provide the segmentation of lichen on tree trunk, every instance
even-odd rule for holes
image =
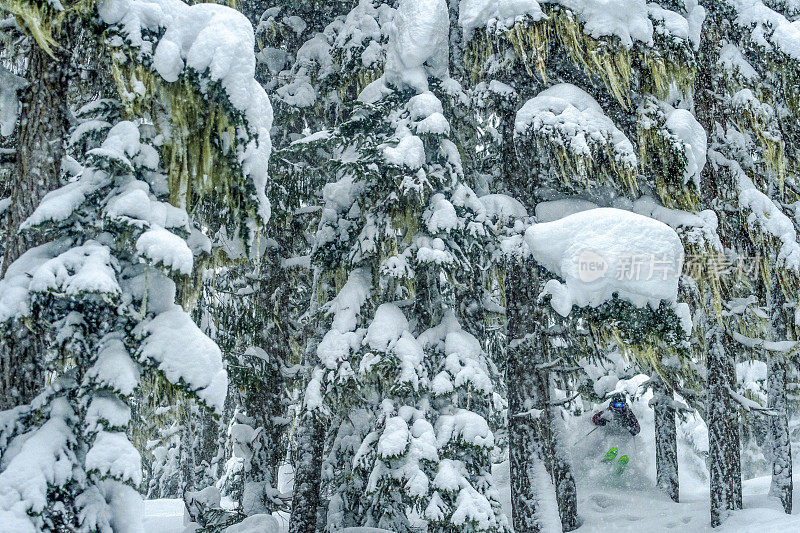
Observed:
[[[315,533],[317,529],[317,519],[321,501],[321,473],[325,436],[325,427],[323,419],[316,413],[306,412],[302,416],[297,429],[297,457],[295,463],[295,483],[292,511],[289,526],[289,533]]]
[[[654,396],[652,403],[654,414],[656,449],[657,486],[669,496],[675,502],[679,502],[679,485],[677,451],[677,434],[675,418],[675,410],[672,405],[673,397],[672,393],[659,377],[655,377],[653,382]]]
[[[59,185],[61,163],[64,153],[64,141],[68,131],[67,83],[69,57],[63,48],[57,51],[54,59],[36,44],[32,44],[28,54],[25,78],[28,83],[21,96],[21,119],[18,126],[15,159],[12,173],[11,206],[8,215],[8,230],[2,267],[3,277],[11,264],[30,248],[39,242],[35,234],[28,232],[18,233],[19,227],[31,214],[45,194]],[[5,342],[0,350],[0,410],[30,402],[43,385],[43,339],[41,333],[33,332],[19,325],[11,335],[12,340]]]
[[[722,524],[726,511],[741,509],[742,503],[739,414],[730,393],[735,385],[735,369],[733,358],[727,354],[723,343],[721,326],[717,326],[712,333],[713,339],[707,360],[708,387],[707,392],[707,422],[709,434],[709,465],[711,526],[716,527]]]

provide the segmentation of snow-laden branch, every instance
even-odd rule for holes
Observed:
[[[699,42],[701,25],[705,17],[705,10],[699,6],[690,6],[686,17],[677,12],[665,9],[654,3],[649,3],[645,0],[606,0],[602,2],[591,0],[463,0],[460,4],[459,22],[467,36],[477,29],[493,23],[501,28],[511,27],[516,22],[524,17],[535,22],[549,18],[542,9],[543,4],[558,4],[572,11],[584,26],[584,31],[595,39],[603,37],[617,37],[623,46],[630,49],[637,41],[651,46],[654,41],[654,20],[659,26],[659,30],[669,34],[672,38],[692,42],[696,47]]]
[[[741,344],[749,348],[762,348],[771,352],[788,353],[794,349],[797,345],[797,341],[788,340],[782,341],[773,341],[751,338],[735,331],[731,331],[730,334],[732,338]]]
[[[733,399],[743,407],[747,412],[757,412],[772,416],[777,416],[777,412],[769,408],[762,406],[756,402],[745,397],[737,392],[726,386],[727,391],[731,397]]]

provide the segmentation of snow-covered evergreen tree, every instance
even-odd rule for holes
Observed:
[[[100,99],[83,108],[70,137],[73,176],[67,184],[47,195],[19,230],[38,230],[49,240],[13,262],[1,283],[3,326],[12,329],[25,322],[44,335],[52,384],[31,404],[6,413],[1,479],[3,522],[22,530],[141,531],[141,499],[135,490],[142,480],[141,456],[127,436],[135,393],[144,369],[156,376],[149,390],[178,402],[189,396],[220,414],[227,391],[227,377],[217,345],[201,332],[179,303],[192,307],[198,270],[212,246],[202,230],[217,231],[223,223],[239,238],[249,244],[249,228],[269,219],[269,204],[265,195],[272,115],[268,98],[254,79],[253,33],[247,21],[231,9],[218,6],[187,6],[179,2],[157,4],[134,2],[102,2],[97,11],[77,12],[86,24],[103,25],[115,36],[108,48],[99,47],[121,96],[122,106]],[[48,32],[31,32],[47,52]],[[205,139],[187,129],[205,123]],[[142,16],[143,11],[157,5],[162,16]],[[48,29],[53,20],[24,18]],[[190,26],[196,33],[188,40],[180,35]],[[239,54],[227,55],[230,46]]]
[[[324,410],[334,423],[331,466],[352,463],[353,467],[325,482],[334,492],[328,507],[327,528],[368,524],[406,530],[426,521],[429,528],[499,530],[505,528],[492,487],[489,455],[494,443],[486,418],[492,405],[493,370],[479,341],[460,327],[458,320],[459,284],[469,279],[470,259],[480,254],[480,242],[490,232],[483,205],[465,183],[457,148],[447,137],[450,128],[440,96],[458,88],[447,77],[448,16],[445,2],[429,2],[422,6],[401,3],[388,31],[385,74],[364,89],[350,119],[321,142],[337,153],[336,180],[325,187],[325,202],[315,251],[319,297],[334,296],[322,309],[333,321],[315,350],[320,362],[306,393],[307,408]],[[464,457],[463,448],[473,449],[475,453]],[[347,20],[361,21],[355,12]],[[402,52],[415,51],[410,59]]]

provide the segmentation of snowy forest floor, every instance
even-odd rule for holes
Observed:
[[[731,514],[721,527],[711,530],[710,525],[708,485],[705,465],[695,449],[707,449],[705,424],[695,417],[678,424],[678,450],[680,477],[680,503],[674,503],[655,488],[655,448],[652,410],[648,406],[650,392],[636,397],[639,379],[620,380],[615,389],[624,390],[637,399],[630,403],[641,425],[641,432],[635,438],[622,429],[607,426],[592,432],[591,412],[565,420],[563,431],[577,483],[581,526],[577,529],[578,533],[670,532],[675,531],[727,533],[780,533],[800,530],[800,495],[796,490],[794,501],[795,514],[790,516],[783,513],[777,500],[768,496],[770,477],[766,476],[745,480],[743,484],[744,509]],[[183,502],[179,500],[152,500],[145,503],[145,532],[150,533],[188,533],[194,529],[183,526]],[[508,464],[503,463],[495,466],[494,473],[506,515],[511,516]],[[631,459],[627,469],[620,476],[615,471],[615,465],[603,464],[601,459],[607,450],[614,446]],[[554,497],[552,493],[544,496],[543,512],[549,524],[557,524]],[[800,463],[795,452],[795,487],[800,489]],[[282,527],[280,533],[288,531],[288,516],[277,516]]]

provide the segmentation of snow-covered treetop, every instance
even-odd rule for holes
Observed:
[[[188,5],[179,0],[105,0],[97,6],[101,20],[115,29],[128,46],[138,51],[139,58],[150,60],[154,71],[166,82],[173,82],[189,74],[200,76],[202,80],[218,83],[222,88],[232,111],[240,113],[244,121],[245,131],[237,131],[236,139],[230,141],[242,144],[237,147],[237,158],[243,173],[254,184],[258,208],[258,213],[264,223],[270,218],[270,205],[265,193],[268,177],[268,163],[271,150],[270,130],[273,122],[273,113],[270,101],[261,85],[255,80],[255,39],[251,24],[243,14],[231,8],[215,4]],[[211,88],[200,82],[200,90],[206,92]]]
[[[568,316],[573,305],[598,307],[616,295],[638,307],[649,305],[655,310],[663,300],[673,304],[677,301],[679,279],[683,264],[683,246],[677,233],[664,223],[632,212],[611,208],[599,208],[576,213],[552,222],[533,224],[525,233],[524,242],[533,258],[542,266],[565,281],[551,280],[545,285],[544,293],[552,295],[552,307],[563,316]]]

